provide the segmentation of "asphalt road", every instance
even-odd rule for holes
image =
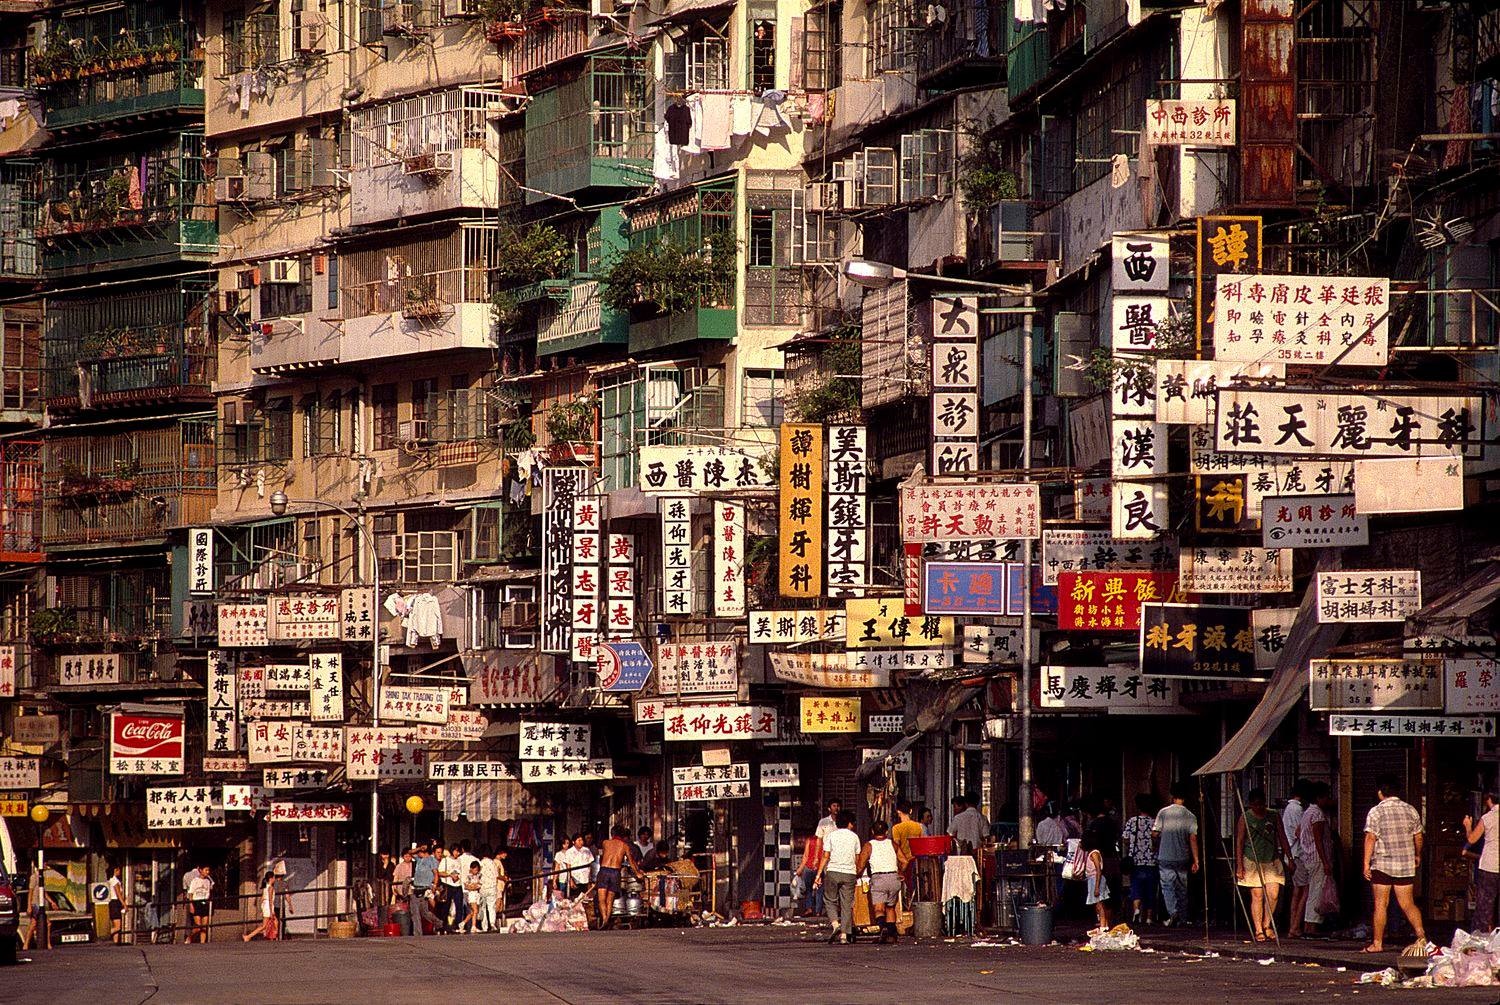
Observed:
[[[356,1005],[503,1002],[509,1005],[723,1003],[849,1005],[907,1003],[969,1005],[1006,1002],[1058,1005],[1104,1002],[1207,1002],[1408,1001],[1421,997],[1446,1003],[1492,1003],[1500,999],[1500,988],[1405,991],[1356,985],[1357,973],[1319,967],[1162,953],[1086,953],[1073,948],[974,947],[967,940],[919,944],[827,946],[810,929],[775,927],[330,941],[129,947],[87,946],[31,953],[31,962],[0,971],[0,1001],[12,1005],[209,1005],[213,1003],[352,1003]]]

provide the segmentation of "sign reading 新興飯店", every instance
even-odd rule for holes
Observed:
[[[185,729],[183,716],[116,711],[110,714],[110,774],[141,774],[145,775],[182,774],[184,769]]]
[[[1313,711],[1355,712],[1425,710],[1444,711],[1444,673],[1442,660],[1415,658],[1400,659],[1370,658],[1366,659],[1314,659],[1309,662],[1309,706]]]
[[[1417,613],[1421,606],[1421,573],[1417,570],[1351,570],[1316,573],[1316,594],[1319,623],[1400,622]]]

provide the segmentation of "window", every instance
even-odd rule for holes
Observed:
[[[1075,115],[1070,118],[1073,132],[1073,185],[1075,191],[1108,176],[1111,157],[1117,153],[1134,153],[1133,140],[1128,147],[1126,133],[1134,133],[1144,127],[1146,99],[1171,96],[1158,81],[1176,79],[1175,56],[1170,46],[1161,46],[1152,51],[1134,54],[1112,62],[1100,84],[1079,101]]]
[[[300,408],[302,418],[303,456],[309,458],[321,455],[321,442],[322,402],[315,393],[303,397]]]
[[[842,82],[842,27],[843,3],[833,3],[812,10],[806,15],[804,32],[805,36],[802,55],[804,84],[808,91],[835,90]]]
[[[501,539],[502,511],[498,503],[478,506],[470,511],[470,544],[468,561],[475,563],[493,563],[501,561]]]
[[[772,369],[746,369],[744,373],[744,379],[742,393],[741,424],[746,427],[759,428],[777,428],[783,420],[784,404],[780,397],[785,391],[783,371]]]
[[[776,79],[776,3],[763,0],[752,0],[749,10],[750,24],[750,82],[752,93],[759,95],[777,86]]]
[[[451,531],[420,531],[403,535],[402,580],[409,583],[425,583],[450,581],[456,578],[457,534]]]
[[[303,567],[300,579],[317,579],[319,570],[322,563],[321,518],[313,517],[301,521],[300,547],[299,554]]]
[[[754,267],[770,267],[774,265],[775,223],[774,211],[767,209],[751,210],[749,226],[749,249],[747,257],[747,265]]]
[[[876,0],[871,30],[872,44],[870,51],[873,58],[875,73],[906,73],[915,69],[916,41],[919,32],[915,0]]]
[[[287,396],[268,400],[265,406],[266,428],[266,456],[268,460],[289,460],[292,456],[292,401]]]
[[[797,266],[800,259],[801,241],[794,228],[794,202],[801,198],[802,172],[753,172],[747,180],[746,198],[749,238],[746,254],[744,323],[748,325],[794,325],[800,321],[802,270]]]
[[[904,202],[926,199],[943,198],[950,194],[954,168],[953,145],[953,131],[944,129],[925,129],[900,136],[900,200]]]
[[[332,455],[339,452],[343,444],[343,395],[338,391],[333,391],[327,395],[321,415],[322,425],[319,439],[322,453]]]
[[[450,377],[450,390],[448,396],[449,424],[449,440],[455,442],[471,440],[476,438],[473,408],[474,402],[469,394],[467,374],[458,374]]]
[[[339,259],[337,255],[329,254],[326,258],[327,307],[329,311],[338,311],[340,306],[339,291]]]
[[[395,384],[381,384],[372,388],[371,394],[373,437],[373,449],[379,450],[393,449],[397,443],[397,389]]]
[[[268,266],[262,265],[262,278],[258,289],[260,318],[271,319],[305,314],[313,311],[312,294],[312,278],[311,257],[298,259],[297,282],[268,282]]]
[[[341,441],[347,438],[344,449],[347,454],[354,455],[361,453],[361,441],[362,419],[360,410],[361,400],[361,392],[359,388],[352,388],[345,392],[344,396],[347,409],[347,420],[342,423],[343,435],[339,436]]]
[[[426,438],[432,417],[433,399],[437,391],[436,378],[425,378],[412,381],[412,399],[411,403],[414,437],[419,439]]]
[[[628,372],[600,376],[598,384],[600,415],[602,473],[606,490],[635,487],[637,479],[637,434],[644,428],[646,407],[645,384],[636,372]]]
[[[338,584],[353,580],[343,565],[344,559],[354,557],[345,555],[344,542],[352,525],[347,528],[339,516],[330,517],[329,532],[330,553],[328,567],[319,578],[320,582]]]

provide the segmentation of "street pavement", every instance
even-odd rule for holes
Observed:
[[[0,1001],[10,1005],[170,1005],[359,1003],[504,1002],[508,1005],[730,1003],[801,1005],[1036,1003],[1042,1005],[1106,1002],[1210,1002],[1409,1001],[1421,995],[1448,1003],[1492,1003],[1500,997],[1495,988],[1404,991],[1357,985],[1358,969],[1202,955],[1202,950],[1092,953],[1067,946],[1024,948],[996,938],[1000,945],[973,945],[971,939],[828,947],[817,929],[798,925],[553,934],[452,936],[417,939],[297,940],[279,943],[222,942],[206,946],[80,946],[30,954],[31,962],[0,971]]]

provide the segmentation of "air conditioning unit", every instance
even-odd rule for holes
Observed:
[[[835,211],[840,208],[839,189],[839,182],[828,181],[809,184],[805,190],[804,203],[804,210],[812,213]]]
[[[411,420],[398,423],[398,439],[403,445],[414,446],[431,442],[429,438],[429,425],[427,420]]]
[[[302,281],[301,268],[301,262],[297,259],[272,259],[264,263],[262,267],[262,280],[267,283],[284,284],[297,284]]]
[[[452,151],[435,151],[411,155],[403,158],[403,171],[409,175],[438,175],[452,172]]]
[[[327,26],[319,21],[305,22],[299,25],[296,33],[295,44],[296,50],[299,54],[308,55],[322,54],[326,52],[326,44]]]
[[[408,2],[397,2],[383,8],[383,35],[409,35],[415,31],[419,8],[419,4]]]
[[[214,190],[216,202],[242,202],[248,199],[248,186],[246,177],[242,175],[229,175],[216,178]]]

